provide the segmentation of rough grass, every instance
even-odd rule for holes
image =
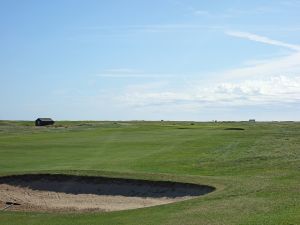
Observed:
[[[0,224],[46,224],[181,224],[300,224],[300,123],[218,123],[162,122],[102,122],[84,121],[72,122],[66,121],[58,122],[54,127],[34,127],[32,122],[21,121],[17,122],[0,121],[0,175],[44,172],[107,176],[118,177],[182,181],[212,185],[218,189],[214,192],[196,199],[172,204],[141,209],[108,213],[70,214],[65,214],[6,212],[0,212]],[[245,130],[225,130],[233,127],[237,127]]]

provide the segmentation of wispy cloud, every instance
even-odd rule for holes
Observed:
[[[232,18],[237,16],[236,13],[228,12],[212,12],[205,10],[193,10],[193,15],[203,17],[209,19],[223,19]]]
[[[174,76],[174,74],[158,73],[147,73],[141,70],[134,69],[128,68],[118,68],[116,69],[107,69],[100,73],[95,75],[97,77],[116,78],[169,78],[173,76]]]
[[[246,32],[234,31],[227,31],[226,34],[230,36],[247,39],[253,41],[259,42],[271,45],[283,47],[298,51],[300,51],[300,45],[296,45],[283,42],[276,40],[271,39],[267,37],[258,35],[256,34]]]
[[[268,5],[262,6],[264,5],[253,8],[246,9],[236,8],[228,8],[222,11],[215,11],[213,12],[208,10],[202,9],[196,9],[192,7],[190,7],[191,11],[192,11],[193,15],[198,16],[204,17],[212,19],[228,19],[246,16],[260,15],[264,14],[277,13],[282,13],[283,10],[281,8]]]
[[[195,15],[202,16],[211,16],[211,13],[209,11],[203,10],[195,10],[194,13]]]
[[[160,74],[150,73],[132,74],[122,74],[108,73],[104,73],[103,74],[99,74],[95,75],[98,77],[115,78],[165,78],[175,76],[172,74]]]
[[[108,69],[104,70],[104,72],[111,73],[115,73],[130,74],[140,73],[143,71],[139,70],[130,68],[115,68],[113,69]]]
[[[300,45],[291,44],[276,40],[266,37],[251,33],[246,32],[234,31],[227,31],[226,34],[233,37],[241,38],[256,42],[264,43],[265,44],[287,48],[296,52],[291,53],[280,57],[266,59],[262,61],[256,61],[258,62],[251,65],[220,72],[220,76],[224,79],[251,78],[257,78],[272,76],[287,75],[292,76],[300,74]]]
[[[281,57],[268,59],[264,61],[254,64],[247,66],[237,68],[218,72],[216,74],[219,78],[224,79],[242,79],[268,77],[283,75],[295,76],[300,74],[300,53],[294,53],[289,55]]]
[[[284,6],[293,7],[300,7],[300,1],[298,0],[283,0],[285,1],[281,1],[280,4]]]

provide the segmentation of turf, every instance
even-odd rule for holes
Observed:
[[[219,123],[175,122],[103,122],[81,121],[74,122],[64,121],[58,122],[54,127],[34,127],[32,122],[26,122],[0,121],[0,175],[31,173],[58,173],[107,176],[159,180],[172,180],[211,185],[216,187],[216,191],[196,199],[165,205],[133,210],[104,213],[71,214],[61,213],[52,214],[50,213],[0,212],[0,224],[10,224],[14,225],[23,224],[121,224],[204,224],[300,224],[300,123],[292,122],[250,123],[245,122]]]

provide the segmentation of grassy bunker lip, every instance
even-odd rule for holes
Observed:
[[[94,176],[86,176],[55,174],[28,174],[26,175],[15,175],[0,177],[0,203],[13,202],[20,204],[10,208],[10,210],[29,211],[113,211],[138,208],[170,203],[189,199],[210,193],[216,189],[210,186],[196,184],[167,181],[156,181],[132,179],[120,178],[113,178]]]

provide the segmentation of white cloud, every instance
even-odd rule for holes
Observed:
[[[279,76],[271,78],[256,80],[247,80],[240,82],[226,82],[214,84],[207,86],[199,86],[195,85],[192,89],[191,87],[180,90],[160,91],[142,90],[140,89],[136,91],[132,89],[123,96],[121,98],[122,101],[132,106],[138,107],[159,106],[165,105],[169,107],[181,105],[180,106],[186,106],[190,109],[198,109],[202,107],[213,106],[235,106],[250,105],[275,104],[298,103],[300,100],[300,76],[292,78],[285,76]]]
[[[251,65],[238,68],[232,69],[218,73],[216,74],[222,79],[235,79],[256,78],[269,77],[283,75],[294,76],[300,74],[300,53],[294,53],[289,55],[277,58],[260,61]]]
[[[170,74],[156,73],[122,73],[100,73],[102,74],[97,74],[94,76],[98,77],[115,78],[169,78],[173,76],[174,76],[174,74]]]
[[[165,78],[174,76],[174,74],[158,73],[145,73],[144,71],[135,69],[125,68],[118,68],[116,69],[109,69],[105,70],[101,73],[94,75],[97,77],[116,78]]]
[[[246,32],[234,31],[227,31],[226,34],[234,37],[243,38],[252,41],[264,43],[270,45],[276,46],[283,47],[296,51],[287,55],[275,58],[268,59],[259,61],[250,65],[225,71],[219,72],[219,77],[226,79],[235,79],[256,78],[277,76],[281,75],[290,76],[300,75],[300,45],[291,44],[276,40],[266,37],[251,33]]]
[[[120,73],[125,74],[123,73],[130,74],[136,73],[140,73],[143,71],[139,70],[130,68],[116,68],[112,69],[108,69],[104,70],[104,72],[109,73],[118,73],[118,74]]]
[[[196,110],[202,107],[217,107],[236,106],[259,105],[274,105],[300,103],[300,57],[299,46],[290,44],[253,34],[242,32],[229,33],[229,35],[236,37],[245,38],[252,41],[256,41],[277,46],[286,47],[298,51],[289,55],[257,62],[246,66],[216,73],[214,78],[210,78],[205,84],[202,82],[193,82],[190,86],[183,85],[180,90],[170,89],[166,91],[166,87],[158,90],[144,89],[129,89],[120,99],[131,106],[142,107],[150,107],[163,108],[165,105],[171,111],[179,107],[179,110]]]
[[[194,11],[195,16],[196,15],[205,16],[209,16],[212,14],[210,12],[203,10],[198,10]]]
[[[252,33],[235,31],[227,31],[226,34],[231,36],[236,37],[247,39],[253,41],[259,42],[267,44],[272,45],[283,47],[298,51],[300,51],[300,46],[279,41],[271,39],[270,38],[258,35]]]
[[[167,118],[179,118],[175,116],[181,114],[184,119],[193,114],[197,116],[201,111],[208,118],[215,112],[222,113],[228,109],[232,109],[252,107],[256,109],[268,107],[291,107],[292,110],[300,106],[300,51],[292,52],[288,55],[256,61],[252,60],[251,64],[242,64],[242,66],[228,70],[216,72],[210,77],[205,80],[189,80],[189,83],[181,83],[177,80],[175,89],[172,79],[158,79],[164,76],[168,76],[178,78],[178,74],[149,73],[144,71],[128,68],[121,68],[102,70],[104,71],[97,76],[102,77],[121,78],[130,77],[134,78],[141,77],[157,77],[153,83],[139,81],[115,92],[109,94],[104,98],[92,98],[91,105],[95,105],[99,102],[115,106],[119,111],[122,110],[133,118],[137,115],[143,118],[149,116],[150,119],[156,116],[166,115]],[[278,47],[278,42],[275,42],[271,39],[250,38],[244,37],[248,40],[255,41],[263,41]],[[284,47],[295,49],[295,45],[284,43]],[[237,115],[233,115],[232,118],[241,118]],[[276,119],[275,113],[273,118]],[[253,37],[261,37],[257,35]]]

